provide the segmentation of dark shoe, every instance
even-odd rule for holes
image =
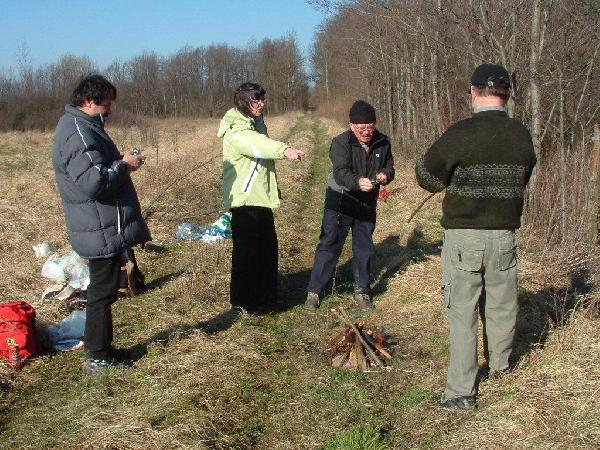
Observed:
[[[307,297],[305,303],[305,308],[310,310],[314,310],[318,309],[320,305],[320,301],[319,296],[318,294],[312,292],[308,292]]]
[[[363,292],[354,292],[354,302],[361,310],[366,311],[370,311],[374,309],[374,306],[372,302],[370,294]]]
[[[148,241],[142,244],[141,247],[144,251],[162,252],[164,249],[164,247],[161,241],[154,240],[152,241]]]
[[[441,407],[452,410],[473,410],[475,407],[475,397],[471,396],[460,396],[446,399],[443,393],[438,401],[438,405]]]
[[[84,372],[91,374],[99,372],[110,367],[113,367],[123,369],[131,366],[133,362],[131,350],[127,349],[117,348],[111,346],[108,350],[99,354],[88,354],[83,367]]]
[[[236,318],[242,315],[247,315],[248,311],[242,307],[237,305],[232,305],[227,313],[227,314],[231,316],[235,316]]]
[[[132,352],[128,349],[117,348],[111,347],[108,353],[109,357],[116,362],[127,364],[131,364],[132,360]]]
[[[105,358],[88,358],[84,361],[83,370],[86,374],[95,374],[103,371],[109,368],[113,368],[122,369],[129,367],[128,365],[111,357]]]

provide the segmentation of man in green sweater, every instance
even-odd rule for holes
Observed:
[[[476,380],[478,371],[477,346],[478,310],[482,307],[484,330],[487,339],[486,360],[491,374],[503,374],[508,371],[517,314],[517,269],[515,229],[520,228],[524,191],[536,162],[530,133],[523,124],[508,117],[505,106],[510,94],[510,77],[505,68],[498,65],[484,64],[476,68],[471,79],[470,92],[474,113],[472,117],[453,124],[416,163],[416,174],[419,185],[430,192],[446,191],[441,222],[445,230],[442,254],[443,276],[443,302],[447,312],[450,332],[450,359],[446,387],[439,400],[440,406],[451,409],[471,409],[475,408]]]

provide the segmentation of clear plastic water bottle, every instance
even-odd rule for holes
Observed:
[[[213,223],[212,227],[216,228],[217,229],[226,235],[229,231],[230,233],[231,221],[231,213],[229,212],[225,212],[218,218],[216,222]]]

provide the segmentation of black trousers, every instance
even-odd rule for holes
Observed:
[[[375,220],[361,220],[333,210],[325,209],[322,223],[320,240],[316,248],[312,271],[308,288],[308,292],[321,294],[333,275],[347,236],[350,229],[352,229],[352,247],[353,287],[356,292],[369,293],[371,280],[370,269],[370,260],[375,251],[372,237],[375,227]]]
[[[87,291],[86,320],[84,338],[85,346],[89,356],[93,358],[103,358],[107,356],[112,344],[113,336],[113,329],[111,305],[117,300],[121,270],[121,254],[112,258],[105,259],[89,260],[90,282]]]
[[[230,303],[234,306],[240,306],[250,311],[255,311],[276,306],[277,294],[278,246],[273,214],[270,208],[246,206],[231,209],[231,224],[233,245],[230,292]]]

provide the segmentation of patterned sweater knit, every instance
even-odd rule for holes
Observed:
[[[510,119],[504,111],[493,110],[476,113],[470,118],[458,122],[449,128],[428,150],[416,163],[416,175],[419,185],[430,192],[438,192],[447,189],[443,204],[442,226],[447,229],[519,229],[523,205],[524,191],[536,162],[530,133],[524,125],[516,120]]]

